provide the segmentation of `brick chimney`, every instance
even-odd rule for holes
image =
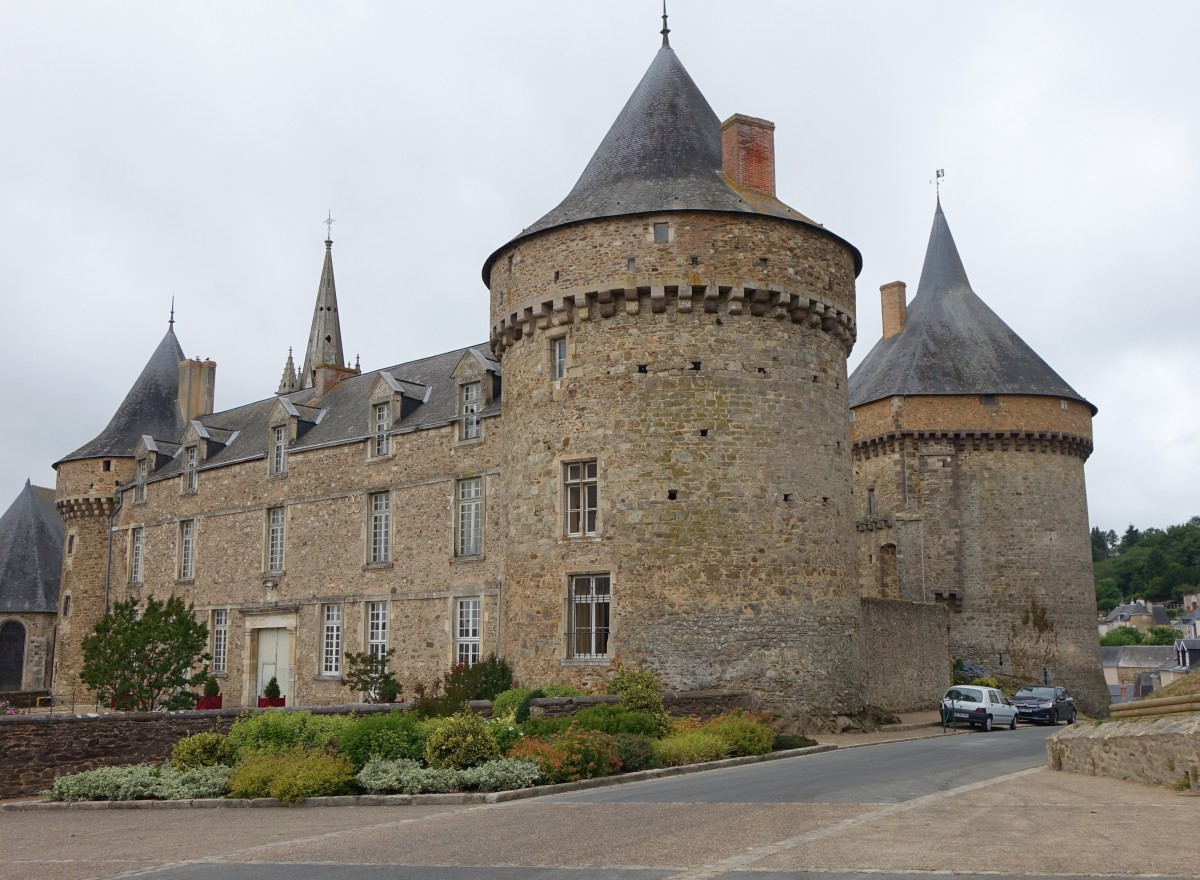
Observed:
[[[359,371],[354,368],[322,363],[315,368],[315,374],[314,385],[315,397],[319,398],[323,396],[341,381],[346,378],[359,375]]]
[[[216,362],[197,359],[183,360],[179,365],[178,394],[177,398],[181,416],[186,423],[213,412],[215,397],[215,378]]]
[[[774,123],[763,119],[736,114],[721,125],[723,170],[727,177],[737,186],[751,189],[774,196],[775,186]]]
[[[906,290],[905,282],[896,281],[881,286],[880,290],[881,298],[883,330],[883,339],[889,339],[899,334],[905,328],[907,317]]]

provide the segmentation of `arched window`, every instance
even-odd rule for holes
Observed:
[[[0,627],[0,691],[19,691],[22,687],[26,633],[25,628],[20,622],[10,620]]]

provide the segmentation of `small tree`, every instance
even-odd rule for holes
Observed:
[[[389,649],[381,654],[366,652],[346,652],[343,679],[345,685],[355,694],[363,694],[367,703],[395,702],[403,688],[390,670],[390,662],[395,653],[395,649]]]
[[[1100,645],[1105,646],[1129,646],[1142,644],[1144,637],[1141,631],[1132,626],[1124,625],[1112,630],[1100,637]]]
[[[174,595],[162,602],[150,596],[139,616],[137,598],[116,602],[82,642],[83,658],[80,680],[95,691],[101,702],[115,701],[125,708],[150,712],[186,689],[204,681],[208,672],[202,664],[210,658],[206,651],[208,628],[194,617],[193,607]]]
[[[1181,633],[1172,626],[1158,625],[1149,627],[1141,644],[1149,646],[1173,646],[1176,640],[1183,637]]]

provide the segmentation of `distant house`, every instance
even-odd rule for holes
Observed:
[[[1175,646],[1144,646],[1101,647],[1101,659],[1103,671],[1113,702],[1121,702],[1146,696],[1159,686],[1161,671],[1164,667],[1176,665],[1179,659]]]
[[[1193,607],[1190,611],[1177,621],[1177,625],[1183,627],[1183,639],[1200,639],[1200,607]],[[1185,597],[1185,608],[1186,606],[1186,599],[1190,597]]]
[[[1119,606],[1098,622],[1099,635],[1103,635],[1122,626],[1130,626],[1144,632],[1153,626],[1174,626],[1162,604],[1148,604],[1140,601]]]
[[[1188,638],[1176,639],[1172,650],[1176,656],[1159,670],[1160,684],[1165,686],[1180,678],[1200,669],[1200,639]]]

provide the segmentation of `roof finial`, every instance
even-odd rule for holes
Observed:
[[[327,235],[326,244],[328,245],[332,244],[331,233],[332,224],[336,222],[332,217],[330,209],[327,213],[327,218],[324,222],[327,227]]]
[[[663,23],[663,27],[661,31],[662,37],[662,47],[669,47],[669,36],[670,30],[667,22],[668,18],[666,4],[666,0],[663,0],[663,12],[662,17]]]
[[[175,321],[174,316],[174,297],[172,294],[169,322],[169,331],[173,331],[173,326]]]
[[[939,208],[940,208],[940,184],[945,175],[944,169],[937,169],[935,173],[935,179],[930,181],[930,182],[935,184],[936,201]]]

